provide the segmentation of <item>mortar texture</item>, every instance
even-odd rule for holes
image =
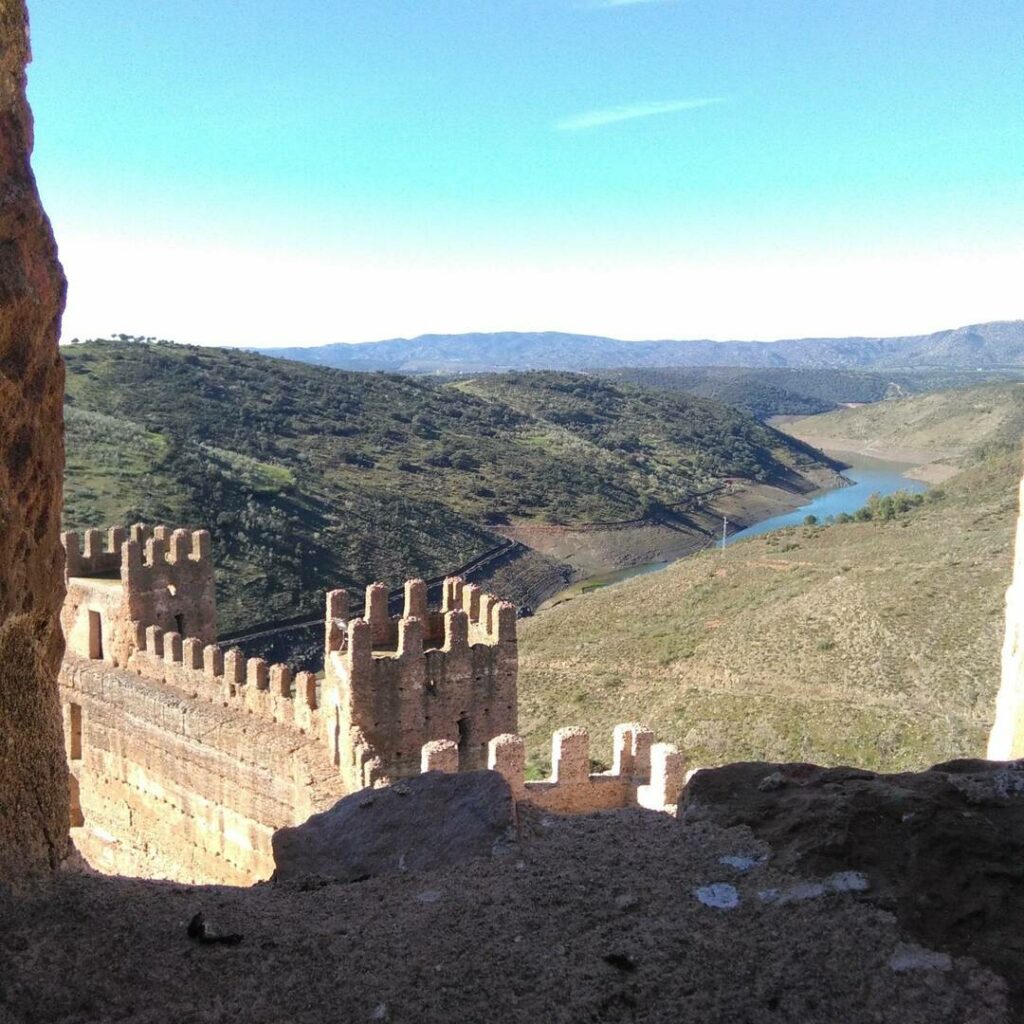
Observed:
[[[63,597],[63,554],[59,539],[63,461],[63,363],[57,349],[66,288],[50,226],[41,206],[29,162],[33,141],[33,124],[25,93],[29,48],[24,0],[1,0],[0,5],[0,882],[21,882],[52,869],[66,853],[69,817],[68,777],[64,758],[56,677],[64,645],[57,619]]]

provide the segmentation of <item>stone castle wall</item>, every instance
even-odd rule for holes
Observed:
[[[321,738],[274,719],[268,690],[260,712],[255,684],[251,701],[244,698],[248,683],[239,684],[235,698],[227,698],[212,685],[201,697],[190,684],[195,680],[180,661],[141,663],[149,654],[141,651],[134,664],[143,674],[68,654],[60,676],[68,758],[72,776],[72,838],[89,865],[105,872],[205,883],[247,884],[269,877],[273,870],[270,837],[277,828],[303,822],[310,814],[327,808],[346,793],[343,781],[326,753]],[[182,648],[171,638],[167,651]]]
[[[455,579],[446,581],[442,610],[429,610],[422,580],[407,583],[405,615],[389,617],[385,584],[368,587],[365,619],[349,620],[347,593],[338,590],[327,595],[324,679],[218,647],[210,534],[141,526],[65,534],[67,599],[61,616],[69,645],[60,680],[71,767],[71,817],[75,842],[91,864],[104,870],[190,881],[251,883],[272,873],[270,835],[277,828],[299,822],[347,792],[419,772],[423,743],[452,741],[464,770],[487,767],[489,740],[516,727],[516,665],[515,608]]]

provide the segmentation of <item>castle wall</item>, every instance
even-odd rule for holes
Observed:
[[[1012,581],[1006,595],[1005,618],[1005,631],[1001,667],[1001,683],[997,698],[995,718],[988,745],[987,757],[996,760],[1006,760],[1024,757],[1024,479],[1020,491],[1020,510],[1015,539],[1015,557]]]
[[[517,804],[528,804],[543,810],[564,814],[583,814],[634,806],[675,814],[685,779],[684,757],[672,744],[654,743],[652,731],[637,723],[623,723],[615,727],[613,738],[615,757],[612,770],[593,774],[589,770],[589,734],[581,727],[568,727],[557,730],[552,737],[552,776],[544,781],[525,781],[525,745],[522,737],[511,733],[493,737],[488,744],[488,768],[504,776]],[[432,741],[422,746],[420,771],[456,772],[461,768],[457,746],[449,741]]]
[[[274,721],[270,715],[245,708],[244,700],[196,699],[188,689],[68,654],[60,678],[69,761],[73,777],[72,837],[90,865],[105,872],[205,883],[248,884],[271,875],[273,866],[270,838],[275,828],[299,823],[344,795],[345,785],[319,737]],[[179,683],[192,681],[173,660],[169,671]]]

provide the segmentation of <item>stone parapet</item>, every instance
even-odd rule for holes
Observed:
[[[525,781],[525,743],[519,735],[507,734],[496,736],[489,743],[488,767],[504,776],[516,800],[561,813],[586,813],[636,805],[654,810],[674,812],[685,778],[685,759],[673,744],[653,743],[652,731],[637,723],[625,723],[614,727],[614,766],[610,771],[599,773],[590,772],[588,731],[579,727],[557,729],[552,738],[552,773],[549,779],[541,781]]]
[[[269,722],[290,726],[305,734],[320,735],[316,676],[309,672],[293,673],[289,666],[281,664],[268,665],[262,658],[247,658],[236,648],[225,653],[215,644],[204,644],[197,638],[183,638],[175,632],[165,632],[159,627],[133,623],[135,647],[127,666],[143,677],[172,686],[190,696],[259,717]]]

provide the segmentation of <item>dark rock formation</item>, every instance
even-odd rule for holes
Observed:
[[[63,595],[63,556],[59,541],[64,444],[62,403],[64,371],[57,345],[65,295],[65,283],[50,226],[41,206],[29,162],[33,139],[32,117],[25,97],[25,70],[29,57],[26,11],[23,0],[0,1],[0,881],[14,881],[55,866],[66,853],[68,826],[68,779],[62,739],[56,675],[64,645],[57,619]]]
[[[771,860],[776,867],[818,877],[849,870],[863,872],[871,886],[857,897],[894,913],[903,929],[925,947],[971,957],[1007,978],[1017,1013],[1024,1011],[1024,842],[1024,763],[963,760],[938,765],[925,772],[885,775],[848,768],[825,769],[807,764],[740,763],[697,773],[686,788],[681,805],[682,822],[708,821],[722,826],[745,825],[774,849]]]
[[[494,771],[451,774],[429,772],[381,789],[361,791],[341,800],[330,810],[313,816],[300,826],[278,830],[273,837],[276,880],[283,881],[309,875],[344,881],[354,881],[392,872],[437,870],[475,857],[490,857],[514,835],[514,808],[508,783]]]

